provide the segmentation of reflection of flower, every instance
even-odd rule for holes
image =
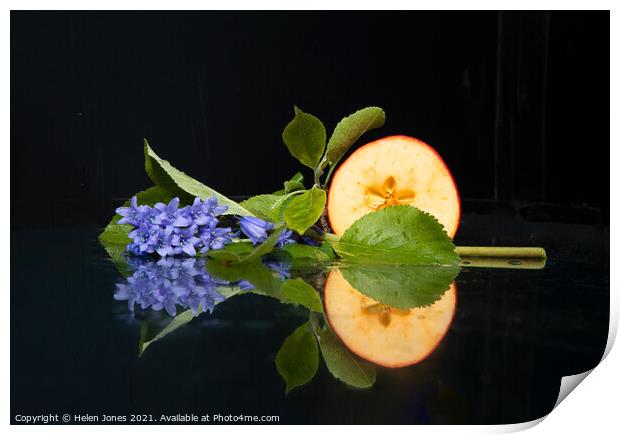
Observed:
[[[134,255],[142,255],[155,253],[163,257],[180,254],[195,256],[198,248],[202,254],[212,249],[221,249],[232,240],[233,234],[230,228],[218,228],[219,221],[217,217],[227,210],[227,206],[219,205],[215,196],[204,200],[196,197],[192,205],[179,209],[179,198],[174,198],[168,204],[158,203],[153,207],[137,204],[137,196],[131,199],[129,207],[119,207],[116,211],[121,217],[118,224],[131,224],[134,228],[128,235],[133,241],[127,246],[127,250]]]
[[[184,259],[168,257],[156,261],[134,257],[128,257],[128,265],[134,269],[133,274],[123,283],[116,284],[117,289],[113,297],[117,300],[128,302],[129,310],[133,312],[137,304],[143,310],[151,309],[157,311],[164,309],[170,316],[176,316],[178,306],[183,309],[191,309],[195,316],[200,312],[212,312],[216,303],[223,301],[226,298],[217,291],[217,287],[230,285],[228,282],[216,279],[205,270],[205,259]]]

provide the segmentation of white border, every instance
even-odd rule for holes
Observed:
[[[92,1],[87,4],[74,0],[53,2],[54,9],[116,9],[123,10],[148,8],[168,10],[191,9],[265,9],[269,10],[288,9],[296,10],[361,9],[410,9],[429,10],[461,9],[465,6],[476,9],[612,9],[612,1],[503,1],[454,1],[432,2],[349,0],[345,1],[323,0],[289,2],[265,0],[261,1],[213,2],[179,0],[172,2],[157,0],[146,1],[112,0],[105,2]],[[544,433],[582,434],[586,429],[595,433],[615,433],[618,427],[618,415],[616,395],[619,379],[620,358],[616,350],[607,357],[580,388],[578,393],[571,395],[539,425],[533,431]],[[2,345],[5,350],[2,360],[2,406],[5,424],[0,427],[1,432],[9,430],[22,433],[40,433],[45,429],[60,433],[108,433],[112,431],[123,433],[170,433],[171,429],[180,433],[213,431],[234,434],[250,431],[289,434],[291,430],[303,433],[343,430],[338,427],[294,426],[265,426],[261,427],[235,426],[177,426],[173,428],[162,426],[87,426],[15,426],[8,427],[10,403],[9,355],[10,303],[5,300],[3,318]],[[362,426],[354,428],[356,432],[375,435],[378,429],[410,435],[413,431],[425,433],[503,433],[525,429],[538,423],[542,420],[516,425],[492,426],[433,426],[429,427],[391,426],[382,427]],[[10,16],[7,10],[3,17],[3,27],[1,47],[3,60],[7,63],[1,70],[5,80],[0,96],[5,103],[1,123],[6,143],[10,143],[10,72],[8,65],[10,46]],[[618,87],[613,79],[618,77],[618,55],[611,49],[611,121],[617,120]],[[7,145],[0,147],[2,153],[0,173],[3,198],[9,197],[10,173],[10,149]],[[610,334],[605,355],[611,350],[618,326],[618,302],[617,289],[611,288]],[[3,286],[7,300],[10,286],[10,252],[6,247],[0,251],[0,266],[7,285]],[[8,1],[9,9],[50,9],[50,1]],[[611,282],[615,283],[618,276],[618,257],[614,251],[618,244],[618,233],[611,229]],[[2,203],[1,227],[4,243],[10,238],[10,204],[4,199]],[[617,168],[618,160],[616,127],[612,121],[610,167]],[[611,10],[611,46],[618,49],[617,13]],[[611,191],[617,193],[619,178],[616,171],[611,171]],[[617,222],[619,217],[617,202],[611,201],[611,222]]]

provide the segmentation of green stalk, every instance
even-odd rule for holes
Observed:
[[[546,258],[546,251],[541,247],[506,247],[484,246],[457,246],[454,251],[461,257],[481,257],[504,258]]]
[[[326,241],[336,242],[340,240],[340,236],[330,233],[326,232],[321,235],[321,238]]]
[[[294,191],[284,195],[280,198],[271,206],[271,210],[274,210],[281,206],[287,199],[293,196],[307,192],[307,190],[297,190],[299,191]]]
[[[317,166],[314,171],[314,186],[319,187],[321,187],[321,184],[320,179],[326,166],[328,163],[326,159],[326,155],[325,153],[323,157]]]
[[[327,186],[334,170],[335,169],[335,165],[331,165],[324,183],[324,186],[327,190]]]

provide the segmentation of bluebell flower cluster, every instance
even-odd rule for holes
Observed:
[[[252,242],[254,246],[265,241],[269,235],[268,232],[274,229],[274,224],[256,217],[241,217],[239,221],[241,232],[247,236]],[[295,243],[292,230],[285,229],[280,236],[276,246],[281,247],[287,244]]]
[[[138,205],[136,195],[131,199],[129,207],[120,207],[115,212],[122,217],[117,223],[133,225],[134,229],[128,234],[132,241],[127,247],[127,251],[135,255],[143,255],[156,253],[162,257],[181,254],[195,256],[198,252],[205,253],[212,249],[222,249],[234,236],[230,227],[218,227],[219,221],[217,217],[227,211],[227,206],[219,205],[215,196],[204,200],[196,197],[193,204],[179,209],[179,198],[174,198],[168,204],[158,203],[152,207],[147,205]]]
[[[184,310],[191,309],[193,314],[197,315],[201,312],[212,312],[215,305],[226,298],[217,291],[218,287],[230,286],[229,282],[216,279],[205,270],[205,259],[168,257],[156,260],[140,257],[130,257],[127,262],[134,270],[133,274],[122,283],[117,284],[114,299],[121,301],[127,301],[130,311],[134,312],[136,304],[143,310],[165,311],[171,316],[176,316],[178,307]]]

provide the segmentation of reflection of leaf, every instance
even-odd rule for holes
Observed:
[[[459,258],[454,251],[455,247],[440,223],[431,215],[415,207],[405,205],[403,206],[393,206],[369,213],[360,218],[349,227],[338,241],[333,243],[333,248],[341,257],[352,262],[422,265],[442,265],[458,264]]]
[[[318,368],[319,356],[317,342],[313,333],[310,323],[306,322],[286,338],[276,356],[276,366],[279,373],[286,382],[286,393],[299,386],[303,385],[311,380],[315,375]]]
[[[147,174],[154,184],[188,200],[198,197],[203,199],[210,198],[214,195],[216,196],[219,204],[229,206],[225,214],[231,214],[243,216],[254,216],[251,212],[232,200],[196,180],[179,170],[175,168],[167,161],[160,158],[150,147],[147,141],[144,141],[145,167]]]
[[[352,264],[340,267],[341,273],[351,286],[363,294],[377,301],[390,306],[404,309],[429,305],[440,299],[459,272],[459,266],[417,266],[395,265],[359,265]]]
[[[283,280],[278,274],[271,271],[265,265],[258,261],[250,262],[232,263],[215,260],[207,261],[206,267],[208,272],[218,278],[226,281],[233,282],[242,280],[247,281],[254,287],[251,291],[253,293],[274,298],[279,300],[285,303],[289,302],[284,295],[281,288]]]
[[[319,312],[323,312],[321,300],[316,290],[302,279],[298,278],[296,279],[288,279],[283,283],[282,288],[283,295],[289,300],[305,307],[312,311]]]
[[[126,248],[125,245],[114,244],[106,243],[102,242],[102,246],[106,251],[110,259],[115,265],[121,276],[126,277],[130,276],[133,272],[132,268],[128,266],[124,253]]]
[[[169,323],[158,333],[154,337],[147,341],[142,336],[139,345],[139,356],[141,356],[148,347],[155,342],[163,338],[177,329],[185,325],[203,312],[201,310],[196,317],[194,316],[191,309],[189,309],[173,317]],[[227,299],[233,296],[239,292],[238,287],[218,287],[217,290],[223,296]],[[216,305],[222,302],[215,302]]]
[[[153,343],[161,339],[175,330],[184,325],[188,323],[195,317],[190,309],[183,312],[175,316],[155,337],[148,341],[142,342],[140,344],[139,355],[140,353],[140,357],[146,349]]]
[[[374,384],[376,377],[376,372],[375,368],[372,364],[362,360],[354,355],[344,346],[327,325],[322,329],[314,317],[313,319],[313,327],[325,362],[328,369],[333,376],[343,382],[354,387],[361,388],[369,388]]]

